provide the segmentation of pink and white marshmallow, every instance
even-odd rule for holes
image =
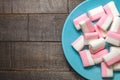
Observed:
[[[110,29],[110,31],[119,33],[120,35],[120,17],[114,17],[114,19]]]
[[[106,42],[116,46],[120,46],[120,34],[113,32],[108,31],[110,32],[107,33]]]
[[[101,29],[96,25],[95,26],[95,30],[98,34],[100,39],[101,38],[105,38],[107,34],[107,31],[105,31]]]
[[[104,7],[104,9],[107,14],[108,15],[112,17],[119,16],[119,13],[115,4],[112,0],[111,2],[107,3]]]
[[[120,61],[120,51],[116,49],[112,50],[114,51],[110,51],[110,53],[109,53],[103,57],[103,59],[108,66],[110,66]]]
[[[116,63],[113,65],[113,70],[116,71],[120,71],[120,61]],[[116,51],[117,49],[118,53],[120,51],[120,47],[112,47],[111,46],[110,51]]]
[[[96,53],[97,54],[92,54],[92,58],[93,58],[95,64],[98,64],[102,62],[103,60],[103,55],[104,57],[107,53],[108,55],[108,51],[109,50],[105,49],[103,50],[102,50]]]
[[[81,36],[79,38],[72,43],[73,48],[77,51],[78,51],[79,53],[80,49],[81,51],[84,46],[84,38],[85,37]]]
[[[105,14],[104,10],[102,6],[99,6],[93,9],[88,11],[88,14],[92,22],[93,21],[100,19],[104,14],[105,16]]]
[[[89,48],[91,53],[95,53],[99,52],[99,51],[104,49],[105,47],[105,40],[102,38],[94,40],[93,40],[89,42]]]
[[[101,66],[102,77],[105,78],[113,77],[113,70],[111,65],[110,67],[107,65],[105,64],[107,63],[103,62],[102,61]]]
[[[98,32],[93,32],[91,33],[85,33],[84,35],[85,41],[85,45],[88,45],[89,41],[94,40],[99,38],[99,36]]]
[[[113,70],[116,71],[120,71],[120,61],[118,62],[117,63],[113,65]]]
[[[80,22],[85,20],[89,18],[88,17],[86,13],[83,14],[73,20],[74,25],[77,30],[80,30],[81,28],[79,24]]]
[[[84,51],[80,51],[79,53],[84,67],[86,67],[94,65],[94,62],[92,58],[91,54],[89,50],[82,50]]]
[[[109,28],[111,23],[112,23],[112,17],[107,15],[105,15],[102,17],[101,18],[97,23],[96,25],[101,28],[101,29],[105,31],[109,29],[107,28]]]
[[[94,26],[90,20],[91,19],[87,19],[83,21],[82,21],[79,23],[82,29],[83,33],[87,33],[94,32],[95,31]]]

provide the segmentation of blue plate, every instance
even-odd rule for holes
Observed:
[[[73,21],[75,18],[84,13],[87,13],[87,11],[101,5],[104,5],[109,2],[112,1],[112,0],[87,0],[77,6],[70,14],[67,18],[65,23],[64,26],[62,33],[62,45],[64,53],[65,56],[68,62],[75,71],[80,75],[87,79],[92,80],[120,80],[120,73],[118,72],[114,72],[114,77],[110,79],[102,79],[101,74],[101,70],[100,65],[98,65],[86,68],[83,67],[81,60],[78,53],[71,47],[71,43],[77,39],[81,34],[82,36],[82,32],[80,31],[78,31],[74,28]],[[120,0],[113,0],[114,1],[120,13]],[[109,47],[108,45],[107,48]]]

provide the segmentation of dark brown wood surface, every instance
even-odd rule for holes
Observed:
[[[73,8],[85,0],[0,0],[0,80],[85,80],[72,69],[67,62],[64,56],[61,44],[61,35],[64,22],[66,18],[72,10]]]

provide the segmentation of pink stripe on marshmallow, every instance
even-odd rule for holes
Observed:
[[[103,36],[98,26],[96,24],[95,26],[95,31],[99,34],[99,38],[102,38]]]
[[[111,17],[107,15],[103,15],[103,17],[98,21],[96,25],[101,28],[101,29],[106,31],[109,27],[112,22],[112,17]]]
[[[104,14],[105,16],[105,12],[104,11],[99,13],[98,13],[94,15],[90,16],[91,21],[94,21],[100,19]]]
[[[103,49],[105,50],[102,50],[96,53],[97,54],[92,54],[92,58],[94,59],[103,57],[104,55],[108,54],[108,50],[107,49]]]
[[[81,30],[79,29],[81,28],[79,24],[80,22],[85,20],[89,18],[88,17],[86,13],[83,14],[73,20],[73,22],[77,30]]]
[[[115,5],[114,1],[112,1],[108,3],[103,7],[105,11],[107,14],[108,15],[112,17],[119,16],[119,13],[116,6]]]
[[[88,14],[92,22],[93,21],[100,19],[104,14],[105,16],[105,14],[104,10],[102,6],[99,6],[93,9],[88,11]]]
[[[77,51],[78,51],[79,53],[80,49],[81,51],[84,46],[84,38],[85,37],[81,36],[79,38],[72,43],[72,47]]]
[[[104,57],[107,53],[108,55],[108,51],[109,50],[105,49],[103,50],[102,50],[96,53],[97,54],[92,54],[92,58],[93,58],[95,64],[98,64],[102,62],[103,60],[103,55]]]
[[[95,30],[94,26],[90,20],[91,19],[87,19],[83,21],[82,21],[79,23],[81,27],[83,32],[86,33],[94,32]]]
[[[104,78],[113,77],[113,71],[112,67],[108,67],[105,63],[106,62],[102,62],[101,65],[102,77]]]
[[[113,32],[109,31],[107,34],[107,36],[113,38],[117,40],[120,40],[120,34]]]
[[[88,51],[90,50],[84,50],[79,52],[82,62],[85,68],[86,67],[94,65],[94,61],[93,60],[90,52]]]
[[[106,5],[103,7],[105,11],[107,14],[108,15],[112,17],[113,19],[114,15],[112,13],[110,8],[109,5]]]
[[[110,66],[120,61],[120,53],[118,56],[114,57],[105,63],[109,66]]]
[[[98,32],[94,32],[92,33],[85,33],[84,36],[86,40],[94,39],[98,39],[99,35],[98,36]]]

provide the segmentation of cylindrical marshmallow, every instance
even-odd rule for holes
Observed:
[[[94,32],[90,33],[85,33],[84,35],[85,41],[85,45],[88,45],[89,41],[94,40],[99,38],[98,32]]]
[[[102,61],[101,66],[102,77],[105,78],[113,77],[113,71],[112,66],[108,67],[104,61],[103,63]]]
[[[92,58],[91,54],[89,50],[82,50],[84,51],[80,51],[79,53],[84,67],[86,67],[94,65],[94,62]]]
[[[90,20],[91,19],[87,19],[83,21],[82,21],[79,23],[82,29],[83,33],[95,32],[93,31],[95,31],[94,26]]]
[[[114,2],[112,1],[108,3],[104,6],[104,9],[107,14],[108,15],[112,17],[119,16],[119,13],[116,7]]]
[[[81,51],[84,46],[84,37],[82,36],[81,35],[78,39],[77,37],[77,41],[76,39],[72,44],[73,48],[77,51],[78,51],[79,53],[80,49]]]
[[[120,52],[117,51],[119,50],[113,50],[115,51],[110,51],[110,53],[109,53],[103,57],[103,59],[106,63],[109,67],[110,66],[120,61]]]
[[[99,19],[105,14],[104,10],[102,6],[99,6],[95,8],[89,11],[88,10],[88,14],[91,20],[94,21]]]
[[[98,33],[99,37],[99,38],[103,38],[104,37],[105,38],[107,34],[107,31],[105,31],[101,29],[96,25],[95,26],[95,31]]]
[[[120,71],[120,61],[118,62],[117,63],[113,65],[113,70],[116,71]]]
[[[80,22],[85,20],[89,18],[88,17],[86,13],[83,14],[73,20],[74,25],[77,30],[80,30],[81,28],[79,24]]]
[[[110,30],[107,34],[106,41],[107,42],[111,44],[116,46],[120,46],[120,34],[114,32],[110,32]]]
[[[110,47],[110,51],[118,51],[119,52],[120,51],[120,47],[112,47],[114,46]]]
[[[89,48],[91,52],[91,53],[95,53],[105,48],[105,40],[102,38],[94,40],[93,40],[89,42]]]
[[[114,19],[110,29],[110,31],[120,33],[120,17],[114,17]]]
[[[112,23],[112,17],[107,15],[103,15],[103,17],[101,17],[101,18],[97,23],[96,25],[101,28],[101,29],[105,31],[109,28],[111,23]]]
[[[102,50],[96,53],[97,54],[92,54],[92,58],[93,58],[95,64],[98,64],[102,62],[103,60],[103,55],[104,57],[107,53],[108,55],[108,51],[109,50],[105,49],[103,50]]]

